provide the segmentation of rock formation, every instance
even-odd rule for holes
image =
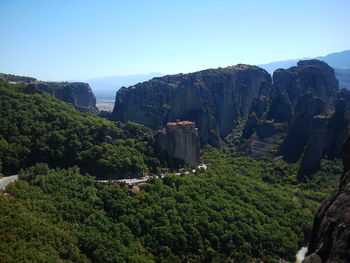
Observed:
[[[195,122],[185,121],[177,121],[175,122],[168,122],[165,128],[164,128],[156,135],[156,139],[158,142],[160,153],[168,157],[168,159],[176,159],[181,161],[187,164],[191,167],[195,167],[199,164],[200,160],[200,142],[198,134],[198,130],[195,126]]]
[[[309,138],[309,126],[314,116],[326,113],[325,112],[325,107],[324,102],[320,97],[315,97],[310,93],[306,93],[298,99],[294,112],[295,112],[290,125],[288,134],[281,148],[280,154],[284,155],[284,159],[291,162],[296,162],[301,155],[302,155]]]
[[[273,74],[274,91],[273,93],[276,97],[272,96],[272,100],[278,99],[281,94],[286,94],[292,111],[293,112],[300,98],[306,93],[311,93],[314,97],[318,97],[324,102],[326,109],[334,107],[334,99],[336,96],[339,86],[338,80],[336,79],[334,69],[330,67],[327,63],[317,60],[306,60],[297,62],[297,66],[286,69],[278,69]],[[274,118],[274,114],[278,114],[281,112],[271,112],[271,117]]]
[[[222,148],[222,138],[229,134],[236,123],[239,117],[247,117],[250,111],[253,102],[262,96],[268,97],[270,92],[271,84],[271,76],[264,70],[256,66],[240,65],[231,67],[205,70],[196,73],[172,75],[153,79],[128,88],[122,88],[117,92],[115,106],[111,118],[113,120],[118,120],[123,122],[130,121],[137,122],[153,129],[159,129],[165,126],[167,122],[174,121],[178,118],[196,122],[199,129],[199,136],[203,144],[208,143],[218,148]]]
[[[350,90],[347,90],[343,89],[339,91],[337,95],[337,103],[340,100],[344,100],[345,102],[345,106],[346,112],[349,112],[350,114]]]
[[[31,77],[21,76],[9,74],[0,73],[0,80],[2,80],[6,82],[14,83],[19,84],[29,83],[37,81],[37,79]]]
[[[266,111],[269,103],[269,99],[265,96],[261,95],[261,96],[255,99],[254,100],[252,104],[250,112],[252,113],[254,112],[257,116],[259,118],[263,117],[262,116]]]
[[[220,149],[223,145],[222,139],[228,135],[236,125],[239,118],[247,119],[242,135],[243,146],[238,149],[245,151],[251,156],[259,158],[266,154],[275,152],[289,162],[295,162],[302,159],[302,166],[301,173],[309,174],[318,169],[321,158],[327,157],[332,158],[339,156],[340,152],[340,145],[348,133],[348,124],[345,117],[345,112],[339,109],[334,113],[336,105],[342,100],[346,101],[345,111],[349,111],[350,106],[350,92],[346,91],[338,92],[339,86],[333,69],[324,62],[316,60],[307,60],[298,62],[297,66],[286,69],[279,69],[274,72],[273,77],[274,82],[272,87],[270,77],[267,72],[256,66],[240,65],[225,68],[211,69],[193,73],[166,76],[153,79],[128,88],[122,88],[117,92],[115,105],[110,119],[125,122],[130,121],[137,122],[155,130],[163,128],[167,122],[172,122],[178,119],[188,120],[196,123],[199,130],[199,135],[202,145],[208,143]]]
[[[343,147],[342,154],[343,158],[344,172],[337,189],[330,197],[323,201],[314,219],[314,224],[310,241],[308,247],[309,256],[302,263],[350,263],[350,178],[350,137],[349,137]]]
[[[349,134],[349,117],[345,110],[345,101],[343,100],[338,102],[335,112],[329,116],[321,115],[315,116],[311,122],[308,132],[309,134],[309,139],[302,159],[300,173],[302,175],[309,175],[319,170],[321,159],[326,156],[329,158],[340,158],[341,147]]]
[[[244,128],[242,136],[244,143],[239,149],[253,157],[260,157],[274,148],[272,144],[280,142],[285,137],[277,154],[282,156],[287,162],[295,162],[302,158],[301,168],[299,172],[300,177],[311,174],[318,170],[322,157],[335,158],[340,156],[340,147],[349,133],[349,121],[347,116],[350,111],[350,92],[345,90],[338,92],[338,82],[335,77],[334,70],[325,63],[317,60],[299,61],[298,66],[287,69],[279,69],[274,72],[273,77],[274,83],[269,97],[265,101],[256,99],[252,105],[251,112]],[[286,123],[288,129],[274,129],[278,132],[264,137],[258,135],[259,127],[273,127],[271,123],[276,124]]]
[[[298,66],[285,70],[280,69],[275,71],[273,76],[274,84],[271,106],[269,117],[273,119],[277,122],[281,122],[285,121],[289,123],[289,129],[288,134],[281,147],[280,153],[286,161],[295,162],[300,158],[302,158],[301,168],[299,172],[299,178],[316,172],[319,168],[321,159],[326,156],[329,158],[339,157],[340,153],[340,147],[349,133],[348,126],[348,122],[345,116],[345,104],[339,102],[338,87],[338,82],[335,76],[334,70],[324,62],[316,60],[299,61]],[[338,105],[336,112],[332,114],[336,104]]]
[[[346,104],[343,99],[347,94],[339,95],[338,90],[338,82],[335,76],[334,70],[325,63],[317,60],[308,60],[299,62],[297,67],[293,67],[287,70],[278,70],[274,72],[274,86],[269,117],[273,119],[277,122],[285,121],[289,123],[289,129],[288,134],[281,147],[280,153],[286,161],[295,162],[300,158],[302,159],[301,166],[299,173],[299,178],[302,178],[317,171],[320,166],[321,159],[325,157],[332,158],[339,157],[340,153],[340,147],[349,133],[348,125],[349,123],[346,116]],[[335,111],[335,104],[337,107]]]
[[[98,111],[96,104],[96,99],[89,85],[90,84],[79,82],[46,82],[36,81],[26,86],[27,87],[23,90],[28,93],[34,93],[39,91],[44,92],[53,96],[73,106],[79,110],[85,112],[91,112],[97,115]]]
[[[292,109],[292,105],[289,98],[287,93],[285,92],[277,92],[274,96],[272,100],[269,115],[268,117],[271,121],[272,118],[276,123],[288,122],[289,123],[291,119],[293,114]]]
[[[276,147],[281,139],[286,135],[287,125],[284,123],[275,123],[271,121],[258,121],[255,125],[254,129],[251,136],[238,147],[237,151],[248,155],[253,158],[272,157],[276,151]],[[255,120],[250,118],[247,120]]]
[[[244,139],[248,139],[254,132],[258,123],[258,118],[255,112],[253,111],[249,116],[245,123],[244,128],[242,134],[242,138]]]

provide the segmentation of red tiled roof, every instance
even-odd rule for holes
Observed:
[[[196,124],[194,122],[188,121],[180,121],[177,123],[183,125],[186,124],[184,125],[189,124]]]
[[[181,121],[177,122],[168,122],[167,124],[168,126],[183,125],[195,125],[195,122],[187,121]]]

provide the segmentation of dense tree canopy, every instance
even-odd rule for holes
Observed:
[[[256,160],[238,155],[229,150],[222,152],[207,146],[201,152],[203,162],[208,165],[208,169],[194,174],[168,175],[132,189],[125,185],[104,185],[96,182],[94,176],[114,178],[131,175],[139,175],[146,171],[157,172],[160,166],[150,131],[142,126],[131,123],[113,123],[89,114],[79,112],[67,105],[45,94],[24,94],[21,86],[0,83],[0,164],[4,173],[16,173],[22,168],[19,180],[0,193],[0,262],[7,262],[182,262],[275,262],[281,259],[292,261],[297,250],[307,240],[311,228],[313,215],[319,204],[333,189],[341,173],[341,164],[336,161],[324,161],[320,171],[307,181],[302,183],[297,180],[298,163],[293,164],[267,159]],[[237,138],[232,138],[232,146],[236,145]]]
[[[96,176],[108,178],[140,174],[149,170],[155,170],[159,165],[159,161],[155,156],[152,137],[149,130],[140,125],[130,123],[126,124],[119,123],[115,124],[87,113],[82,113],[49,95],[39,94],[24,94],[21,87],[0,82],[0,163],[4,173],[15,173],[21,168],[29,167],[37,162],[46,162],[52,167],[70,167],[77,164],[82,170]]]
[[[131,191],[127,186],[115,185],[104,185],[95,182],[93,177],[80,174],[77,167],[66,170],[50,170],[46,164],[40,164],[21,172],[19,181],[7,187],[7,195],[0,195],[1,222],[0,230],[1,257],[6,262],[30,261],[101,262],[227,262],[231,259],[241,262],[250,262],[255,259],[271,262],[278,259],[292,260],[299,246],[306,240],[312,224],[312,215],[325,194],[331,189],[329,185],[316,183],[325,178],[321,172],[315,181],[302,185],[295,183],[296,171],[293,167],[285,170],[285,163],[276,164],[223,154],[213,149],[206,149],[203,155],[209,166],[208,170],[192,175],[175,176],[171,175],[140,186],[139,192]],[[279,181],[275,181],[278,174],[285,177]],[[325,164],[324,169],[333,169],[331,165]],[[337,178],[332,178],[334,184]]]

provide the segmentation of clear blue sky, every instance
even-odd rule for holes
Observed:
[[[233,65],[238,63],[257,64],[293,58],[318,56],[350,48],[350,0],[344,0],[172,0],[11,0],[0,0],[0,72],[33,76],[43,80],[63,80],[92,78],[102,76],[157,72],[166,73],[188,72],[213,67]]]

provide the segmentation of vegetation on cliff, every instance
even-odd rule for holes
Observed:
[[[323,160],[320,171],[300,184],[297,177],[300,162],[289,164],[282,160],[256,159],[237,155],[234,150],[239,143],[239,137],[228,136],[229,149],[221,152],[209,146],[202,150],[202,159],[208,166],[208,170],[184,176],[168,176],[140,186],[136,192],[123,185],[103,185],[96,182],[94,176],[107,178],[141,174],[147,171],[157,172],[160,167],[160,162],[154,149],[154,141],[149,130],[143,126],[131,123],[114,123],[86,113],[82,113],[49,95],[41,94],[24,94],[23,86],[0,83],[0,161],[1,171],[7,174],[16,173],[22,168],[19,181],[8,186],[4,194],[0,194],[0,257],[3,262],[41,261],[46,262],[227,262],[234,260],[238,262],[293,260],[296,250],[309,238],[313,215],[320,203],[334,188],[341,173],[340,162]],[[235,131],[242,135],[242,123]]]
[[[7,84],[0,82],[0,171],[7,174],[17,173],[20,168],[26,168],[38,162],[44,162],[53,167],[59,167],[64,168],[78,165],[83,173],[87,172],[97,177],[114,178],[140,174],[149,170],[156,169],[159,165],[159,161],[155,156],[152,137],[149,130],[140,125],[130,123],[117,125],[104,119],[80,112],[48,95],[42,94],[26,94],[22,93],[23,86]]]

